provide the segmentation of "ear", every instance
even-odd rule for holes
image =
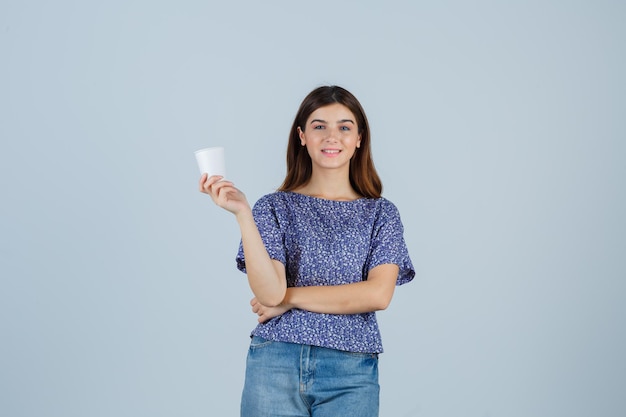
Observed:
[[[358,140],[356,144],[356,147],[359,148],[360,148],[361,144],[361,135],[359,134]]]
[[[305,138],[304,133],[300,127],[299,128],[299,125],[297,129],[300,140],[302,146],[305,146],[306,142]]]

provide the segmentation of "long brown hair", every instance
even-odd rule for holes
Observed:
[[[301,146],[298,129],[305,130],[307,118],[318,108],[335,103],[343,104],[354,114],[361,137],[360,146],[356,151],[350,162],[349,176],[350,184],[357,193],[368,198],[380,198],[382,191],[382,183],[375,169],[371,155],[370,138],[370,130],[366,115],[359,101],[350,92],[339,86],[323,86],[317,88],[307,95],[301,104],[297,113],[290,131],[287,153],[287,174],[278,191],[292,191],[304,185],[310,180],[312,173],[312,162],[305,146]]]

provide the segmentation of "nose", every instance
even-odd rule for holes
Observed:
[[[338,140],[339,136],[341,132],[337,129],[329,129],[327,130],[328,134],[327,137],[324,139],[328,142],[332,142],[331,143],[339,141]]]

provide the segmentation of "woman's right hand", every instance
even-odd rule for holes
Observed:
[[[243,211],[250,210],[249,204],[243,192],[236,188],[232,182],[226,180],[222,181],[223,176],[213,176],[209,177],[205,172],[201,177],[199,183],[199,190],[203,193],[208,194],[216,205],[236,215],[240,214]]]

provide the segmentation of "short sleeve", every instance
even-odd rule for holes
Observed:
[[[369,271],[378,265],[387,264],[396,264],[399,268],[399,272],[396,285],[401,285],[409,282],[415,277],[415,272],[404,238],[404,228],[398,211],[395,205],[389,201],[385,200],[377,217],[373,233],[366,271]]]
[[[258,229],[267,251],[271,259],[275,259],[285,264],[286,262],[286,251],[284,241],[284,232],[281,227],[281,223],[280,219],[284,217],[285,209],[276,198],[273,198],[274,195],[270,194],[263,197],[256,202],[253,208],[253,216]],[[237,268],[244,273],[246,272],[245,258],[242,243],[240,241],[238,253],[236,258]]]

